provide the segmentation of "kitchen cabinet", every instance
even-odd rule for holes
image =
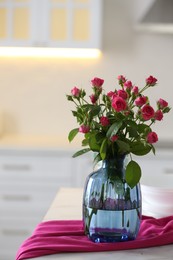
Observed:
[[[157,149],[156,151],[156,155],[155,155],[151,152],[145,156],[133,156],[133,158],[140,166],[142,171],[141,184],[148,185],[154,185],[166,188],[172,188],[173,165],[173,150],[171,149]],[[169,179],[170,180],[172,181],[170,183]]]
[[[21,46],[28,47],[32,46],[39,47],[46,47],[91,48],[100,48],[101,40],[101,14],[102,0],[0,0],[0,46],[14,46],[16,47]]]
[[[50,203],[60,187],[83,187],[86,177],[92,170],[92,159],[89,155],[74,159],[72,156],[73,152],[72,151],[57,149],[29,149],[25,148],[17,149],[9,149],[0,149],[0,259],[7,260],[15,259],[16,252],[22,242],[31,235],[33,229],[43,218]]]
[[[93,154],[89,153],[76,158],[71,158],[76,149],[69,150],[69,147],[57,148],[54,146],[36,145],[30,140],[24,145],[22,141],[18,146],[17,141],[12,144],[12,139],[6,141],[1,140],[0,153],[0,259],[7,260],[15,259],[16,252],[22,242],[31,235],[33,230],[37,224],[41,222],[51,202],[58,190],[62,187],[72,188],[79,187],[83,188],[86,178],[89,173],[93,171]],[[141,166],[143,173],[143,179],[146,174],[151,172],[151,176],[158,180],[160,175],[168,176],[173,173],[173,154],[172,150],[161,150],[155,156],[151,153],[147,156],[137,157],[133,157]]]

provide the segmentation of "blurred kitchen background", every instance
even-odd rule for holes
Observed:
[[[99,77],[105,80],[104,87],[105,91],[114,89],[117,83],[117,75],[122,74],[136,85],[142,87],[147,77],[152,75],[158,79],[157,86],[148,90],[152,106],[160,98],[167,100],[170,107],[173,107],[173,84],[172,80],[173,70],[173,0],[167,0],[102,0],[13,0],[0,0],[0,140],[0,259],[7,260],[12,260],[21,242],[31,234],[36,224],[42,220],[55,194],[61,186],[83,187],[86,176],[92,170],[92,155],[83,156],[79,159],[71,159],[72,153],[81,146],[77,140],[70,144],[67,139],[68,133],[71,129],[77,127],[75,120],[71,113],[72,106],[65,98],[74,86],[86,88],[89,94],[91,89],[90,80],[94,77]],[[173,122],[172,111],[153,128],[158,133],[159,141],[157,146],[162,155],[155,159],[156,163],[162,162],[159,169],[163,168],[165,158],[172,163],[173,135]],[[63,56],[58,56],[56,51],[63,47],[74,48],[88,48],[76,58],[74,49],[68,54],[74,57]],[[169,170],[173,172],[173,165],[169,164]],[[31,47],[30,49],[19,49],[24,46]],[[154,166],[153,161],[145,164]],[[68,10],[75,10],[74,15]],[[35,55],[31,51],[36,50]]]

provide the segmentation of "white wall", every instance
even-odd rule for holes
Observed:
[[[157,99],[161,97],[167,100],[172,108],[173,106],[172,82],[173,68],[173,35],[161,34],[138,33],[133,30],[134,22],[139,15],[138,10],[139,4],[139,0],[104,0],[103,15],[103,32],[102,47],[103,53],[101,58],[93,60],[48,58],[0,58],[0,109],[4,115],[5,133],[17,134],[40,135],[58,135],[65,140],[70,129],[77,126],[70,112],[71,106],[66,100],[65,94],[70,92],[71,88],[76,85],[80,87],[86,87],[89,94],[90,86],[90,80],[95,76],[101,77],[105,79],[105,89],[108,90],[114,89],[117,75],[123,74],[140,87],[147,76],[152,75],[158,78],[159,85],[147,92],[152,96],[153,104]],[[156,127],[160,140],[169,140],[173,141],[173,127],[172,112],[170,112],[160,124]]]

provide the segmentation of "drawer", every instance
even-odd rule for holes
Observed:
[[[39,182],[34,182],[34,180],[30,181],[31,182],[27,181],[23,180],[23,181],[16,180],[10,181],[4,180],[0,180],[0,195],[5,193],[6,194],[11,193],[15,194],[15,192],[24,194],[32,192],[37,193],[35,192],[41,193],[39,192],[47,193],[52,191],[50,190],[55,190],[59,188],[61,186],[73,186],[74,181],[75,183],[75,179],[74,177],[72,181],[71,178],[61,178],[57,177],[53,182],[51,179],[46,180],[42,178]]]
[[[59,153],[39,152],[28,151],[23,152],[11,151],[2,151],[0,157],[0,259],[7,260],[15,259],[16,252],[23,241],[31,235],[36,225],[41,222],[57,192],[59,187],[73,187],[79,185],[83,186],[82,182],[90,172],[87,167],[93,164],[89,158],[90,157],[82,157],[74,159],[70,156],[73,154],[69,152]]]
[[[150,170],[151,172],[151,169],[156,170],[155,174],[157,174],[157,172],[162,172],[164,174],[173,174],[173,158],[171,159],[158,159],[152,158],[154,159],[136,159],[136,161],[140,164],[141,168],[142,168],[147,171]]]
[[[22,219],[30,219],[37,218],[39,223],[42,220],[47,211],[49,206],[50,206],[50,203],[45,203],[44,206],[39,207],[37,204],[37,207],[30,206],[26,207],[19,207],[18,205],[9,207],[1,210],[1,215],[0,220],[2,216],[2,218],[6,218],[5,217],[8,219],[13,220],[13,217],[17,218],[22,221],[24,220]]]
[[[11,260],[15,259],[15,251],[17,250],[13,251],[11,251],[7,250],[9,251],[2,249],[0,252],[0,259],[7,260]]]
[[[39,158],[41,157],[35,158],[27,158],[23,157],[25,158],[7,158],[1,159],[0,166],[0,177],[8,181],[18,180],[22,181],[23,180],[31,182],[32,181],[39,181],[39,183],[42,179],[49,180],[56,180],[57,177],[65,179],[66,178],[70,178],[72,171],[73,166],[72,159],[73,158]]]
[[[2,235],[3,232],[1,232],[3,228],[6,230],[15,230],[17,229],[32,230],[32,228],[34,229],[37,224],[41,221],[43,220],[37,217],[37,216],[33,214],[32,217],[28,218],[23,217],[21,213],[19,216],[15,216],[11,217],[10,215],[6,216],[4,216],[0,215],[0,234]],[[6,233],[10,233],[8,232],[4,232],[4,234]],[[22,222],[21,220],[22,218]]]
[[[9,260],[15,259],[15,256],[18,249],[25,239],[26,239],[31,236],[35,227],[38,223],[38,220],[34,219],[30,220],[27,220],[23,219],[22,221],[19,219],[13,218],[12,220],[4,219],[0,216],[0,248],[1,248],[0,252],[0,256],[5,255],[12,258],[9,258]],[[6,259],[0,257],[0,259]]]
[[[3,192],[1,189],[1,184],[0,187],[0,204],[1,214],[6,215],[10,214],[10,216],[14,214],[16,216],[21,214],[21,213],[26,217],[28,217],[35,211],[36,214],[40,212],[46,213],[45,212],[45,210],[49,207],[51,202],[54,198],[58,190],[58,189],[61,185],[56,184],[53,186],[54,185],[48,186],[44,186],[44,185],[39,189],[38,190],[36,186],[33,190],[33,185],[26,188],[23,185],[21,189],[13,187],[10,188],[8,184],[8,188],[4,189],[4,185],[3,188]],[[66,186],[67,188],[67,184],[62,186]]]
[[[58,189],[56,189],[56,190],[48,192],[42,193],[36,193],[24,194],[18,193],[20,192],[13,194],[14,193],[5,194],[2,196],[0,196],[0,219],[2,215],[2,217],[11,218],[18,217],[19,219],[26,218],[31,218],[40,216],[44,216],[50,204],[54,198],[56,194]]]
[[[153,156],[147,159],[148,158],[136,158],[136,160],[140,166],[142,171],[141,183],[144,183],[148,185],[157,181],[157,184],[162,184],[163,181],[165,178],[167,183],[172,183],[173,177],[173,158],[159,157],[155,157],[153,154]]]
[[[4,235],[0,235],[0,240],[1,246],[0,255],[6,255],[11,257],[13,257],[8,259],[11,260],[15,259],[15,254],[16,256],[17,251],[23,242],[25,240],[30,236],[30,232],[26,233],[24,231],[24,234],[20,233],[22,234],[17,235],[13,235],[13,233],[6,234]],[[4,258],[0,258],[0,259],[4,260]],[[7,253],[8,251],[8,255]]]
[[[37,218],[35,217],[28,219],[23,218],[22,221],[20,218],[14,217],[12,218],[14,219],[10,219],[0,216],[0,236],[6,238],[6,239],[15,238],[20,238],[24,239],[28,237],[33,233],[34,229],[42,220],[42,217],[41,219],[37,217]]]

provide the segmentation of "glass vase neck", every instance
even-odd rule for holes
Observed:
[[[102,163],[102,168],[114,168],[118,169],[123,167],[127,164],[126,163],[129,159],[128,160],[128,155],[126,154],[122,154],[124,155],[118,155],[113,158],[103,160]]]

